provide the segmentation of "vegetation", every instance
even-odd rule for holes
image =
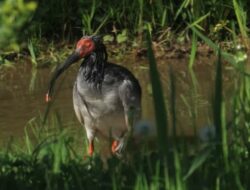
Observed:
[[[81,35],[80,29],[87,34],[97,33],[108,34],[113,33],[115,36],[123,30],[128,30],[129,37],[141,36],[148,23],[156,35],[165,40],[169,35],[168,28],[175,33],[181,33],[183,36],[189,32],[190,25],[195,26],[202,30],[207,32],[211,37],[215,37],[221,39],[229,39],[232,34],[232,25],[237,25],[237,34],[239,30],[243,38],[247,38],[247,23],[249,23],[247,12],[249,9],[248,2],[243,0],[237,1],[236,0],[228,1],[223,0],[217,1],[187,1],[185,0],[177,2],[172,0],[168,1],[156,0],[157,1],[143,0],[129,1],[125,0],[119,1],[102,1],[100,0],[88,1],[79,0],[75,2],[64,0],[63,1],[55,0],[50,2],[40,1],[36,12],[33,18],[33,22],[39,26],[35,26],[35,31],[40,31],[42,36],[59,36],[68,37],[64,34],[72,35],[77,32]]]
[[[11,0],[1,0],[0,5],[0,71],[4,68],[9,57],[10,53],[22,54],[29,52],[32,65],[31,92],[35,83],[37,69],[41,66],[39,62],[49,62],[45,51],[49,51],[49,59],[56,63],[60,61],[65,55],[68,47],[61,52],[54,48],[68,40],[73,40],[80,37],[84,33],[90,35],[94,33],[104,34],[104,41],[116,44],[123,48],[127,45],[135,47],[143,46],[147,48],[153,100],[154,101],[158,140],[154,149],[149,149],[147,143],[141,144],[136,152],[131,149],[128,160],[122,160],[114,157],[109,162],[109,169],[104,171],[98,154],[91,158],[85,157],[84,142],[79,137],[83,132],[63,126],[61,117],[55,113],[45,113],[46,123],[40,115],[30,120],[24,130],[25,135],[22,142],[10,141],[0,151],[0,189],[129,189],[165,189],[169,190],[204,189],[250,189],[250,154],[250,80],[247,68],[247,48],[249,48],[249,0],[226,0],[192,1],[184,0],[180,1],[122,0],[118,1],[84,0],[73,1],[67,0],[39,1]],[[188,62],[191,74],[195,61],[199,42],[203,42],[212,49],[217,57],[215,69],[216,80],[213,88],[213,125],[208,129],[212,136],[208,135],[205,142],[201,142],[197,137],[193,137],[192,142],[184,138],[179,138],[176,133],[178,117],[176,99],[176,87],[175,72],[169,67],[169,94],[164,94],[160,77],[158,71],[152,42],[156,42],[164,47],[176,43],[181,43],[188,40],[191,44],[190,56]],[[235,71],[234,88],[229,101],[225,101],[225,95],[223,89],[224,62],[230,63]],[[195,131],[196,105],[192,102],[188,102],[190,105],[191,119]],[[224,42],[230,41],[230,48],[226,49],[220,46]],[[53,41],[44,47],[39,43]]]
[[[82,0],[74,1],[64,0],[42,1],[8,0],[2,0],[0,9],[1,49],[7,46],[14,47],[17,37],[21,38],[26,41],[32,37],[62,40],[79,38],[83,33],[88,34],[99,33],[109,35],[109,40],[120,41],[120,38],[132,39],[137,38],[141,41],[145,29],[149,25],[154,35],[155,40],[163,42],[170,42],[175,39],[173,34],[177,34],[178,40],[181,41],[189,39],[190,33],[190,27],[194,26],[203,31],[211,38],[215,40],[232,40],[235,34],[239,35],[243,41],[248,40],[249,24],[249,2],[245,0],[222,0],[216,1],[212,0],[204,2],[200,0],[196,1],[190,1],[184,0],[176,2],[172,0],[168,1],[158,0],[154,1],[148,0],[138,0],[134,1],[130,0],[112,1],[108,0],[104,1],[98,0]]]

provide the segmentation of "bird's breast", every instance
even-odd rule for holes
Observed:
[[[117,112],[123,112],[123,109],[121,101],[117,89],[107,89],[103,88],[100,90],[96,89],[92,84],[82,81],[77,81],[76,84],[76,88],[77,92],[81,98],[85,103],[88,110],[95,118],[101,117],[105,117],[106,115],[111,114]]]

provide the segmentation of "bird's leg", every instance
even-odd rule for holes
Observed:
[[[121,134],[119,138],[119,140],[113,140],[112,142],[111,149],[112,153],[117,155],[121,155],[124,150],[126,147],[128,143],[131,139],[133,132],[133,127],[135,123],[136,115],[136,110],[134,106],[129,106],[124,109],[125,114],[125,122],[126,128]]]
[[[125,112],[125,123],[127,127],[127,131],[123,133],[121,140],[119,140],[119,144],[118,142],[117,146],[115,150],[117,150],[115,151],[121,153],[123,149],[127,146],[129,139],[130,141],[133,133],[134,117],[134,111],[135,111],[133,106],[132,106],[126,111]]]
[[[96,132],[96,129],[95,131],[94,127],[90,128],[86,128],[86,130],[88,141],[88,155],[91,156],[93,155],[94,149],[94,140]]]
[[[92,156],[94,151],[94,144],[93,140],[91,140],[89,141],[88,152],[89,156]]]
[[[126,147],[127,142],[132,135],[132,129],[134,117],[134,109],[133,107],[129,107],[131,108],[126,111],[125,112],[125,123],[127,127],[126,131],[124,131],[121,135],[119,140],[113,140],[111,147],[111,150],[113,154],[121,154],[124,148],[125,147]]]
[[[128,137],[131,137],[133,132],[132,130],[133,130],[134,123],[135,113],[135,109],[132,105],[126,112],[125,117],[125,122],[127,127],[128,133]]]

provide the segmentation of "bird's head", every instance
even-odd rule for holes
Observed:
[[[45,98],[46,102],[49,102],[51,99],[51,97],[54,85],[57,78],[72,64],[83,58],[87,57],[93,52],[99,49],[100,45],[104,45],[102,43],[101,37],[99,36],[84,36],[78,41],[75,49],[73,53],[67,58],[65,62],[57,67],[50,81],[49,88]]]
[[[84,36],[77,42],[76,47],[73,53],[70,57],[72,56],[79,59],[84,58],[91,54],[94,51],[99,49],[103,44],[102,45],[102,40],[101,36]]]
[[[77,43],[75,51],[76,56],[80,57],[78,58],[83,58],[87,56],[93,52],[95,48],[95,44],[92,38],[90,37],[84,37],[80,39]]]

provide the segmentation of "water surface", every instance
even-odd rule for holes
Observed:
[[[172,66],[176,78],[175,82],[176,86],[176,96],[177,124],[179,128],[179,134],[186,135],[193,135],[195,126],[199,128],[211,124],[212,116],[212,108],[211,104],[213,95],[213,89],[215,76],[214,67],[215,57],[210,57],[200,58],[196,59],[196,64],[194,68],[194,76],[188,71],[188,58],[174,59],[158,59],[157,62],[163,85],[166,101],[169,101],[170,92],[169,81],[169,65]],[[16,63],[14,67],[6,68],[0,68],[0,131],[0,138],[3,140],[10,137],[22,137],[24,133],[24,128],[31,119],[44,114],[46,108],[45,95],[48,85],[49,80],[51,76],[52,68],[47,68],[33,69],[30,63]],[[77,63],[61,76],[56,85],[57,90],[55,100],[51,112],[55,111],[59,113],[65,126],[76,127],[80,126],[75,116],[72,103],[72,88],[80,63]],[[126,67],[134,73],[141,83],[143,94],[142,104],[143,108],[143,119],[154,124],[154,115],[152,99],[152,93],[150,85],[150,80],[148,72],[148,62],[146,58],[131,58],[118,61],[114,60],[111,62],[116,62]],[[229,80],[232,74],[231,69],[225,69],[225,74],[223,78],[225,87],[225,94],[233,88],[233,80]]]

